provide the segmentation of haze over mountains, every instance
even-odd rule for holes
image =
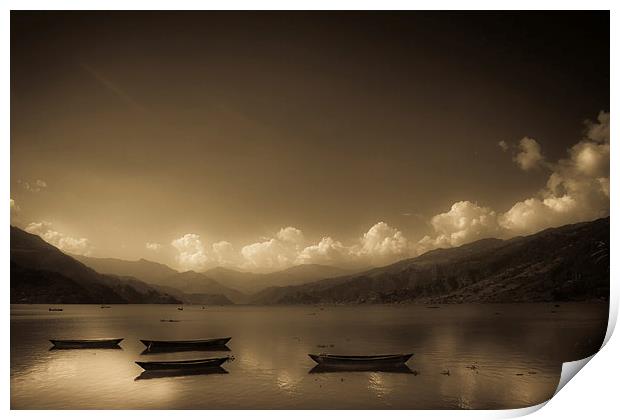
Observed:
[[[357,272],[335,267],[307,264],[268,274],[247,273],[219,267],[203,273],[191,271],[180,273],[165,265],[145,260],[127,261],[111,258],[71,257],[34,235],[11,226],[11,303],[25,302],[104,303],[172,303],[176,302],[218,304],[242,303],[269,304],[425,302],[451,303],[470,302],[520,302],[607,299],[609,294],[609,218],[546,230],[533,235],[506,240],[486,239],[455,248],[434,250],[415,258],[403,260],[390,265]]]
[[[242,272],[235,270],[221,267],[217,267],[206,271],[204,274],[213,279],[226,286],[240,290],[248,294],[252,294],[268,287],[279,287],[300,285],[315,280],[352,274],[363,270],[348,269],[324,265],[314,264],[304,264],[291,267],[283,270],[270,273],[260,273]]]
[[[112,258],[97,258],[78,255],[73,255],[74,258],[101,273],[107,273],[138,278],[150,284],[162,287],[170,287],[188,294],[205,294],[222,295],[235,303],[248,303],[251,295],[267,287],[280,286],[292,286],[327,278],[351,274],[356,271],[336,267],[314,264],[299,265],[283,270],[270,273],[259,273],[243,272],[231,269],[220,267],[213,268],[203,273],[193,271],[179,272],[166,265],[142,259],[135,261],[129,261]]]
[[[166,265],[142,259],[135,261],[129,261],[112,258],[98,258],[74,255],[73,257],[99,272],[136,277],[150,284],[166,288],[172,288],[187,294],[196,295],[222,295],[232,302],[241,304],[245,299],[245,295],[237,290],[224,286],[216,281],[200,273],[189,271],[180,273]]]

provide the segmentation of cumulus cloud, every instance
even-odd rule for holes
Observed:
[[[409,242],[402,232],[382,221],[377,223],[370,228],[362,237],[359,245],[352,247],[352,252],[362,258],[366,258],[370,262],[376,264],[388,263],[404,257],[409,256],[410,252]]]
[[[274,237],[265,239],[265,240],[247,245],[241,248],[242,267],[246,269],[260,271],[270,271],[282,269],[292,266],[295,262],[299,253],[304,247],[304,236],[302,231],[292,226],[281,228]]]
[[[279,240],[284,242],[296,245],[303,243],[304,239],[304,235],[303,235],[302,231],[294,227],[289,226],[284,228],[280,229],[276,236]]]
[[[418,244],[418,252],[439,247],[450,247],[457,246],[480,239],[496,236],[501,234],[497,219],[497,214],[491,209],[487,207],[482,207],[469,201],[461,201],[453,204],[448,212],[442,213],[432,217],[431,224],[434,229],[436,237],[425,236]]]
[[[35,234],[39,236],[47,242],[66,252],[79,255],[89,255],[92,249],[90,241],[86,238],[78,238],[66,235],[53,229],[51,223],[43,221],[44,222],[31,222],[25,229],[27,232]]]
[[[240,258],[238,254],[231,243],[226,241],[220,241],[212,244],[213,259],[218,266],[231,267],[238,266]]]
[[[544,158],[541,152],[541,148],[536,140],[528,137],[523,137],[519,143],[519,153],[514,157],[514,161],[525,171],[537,168],[544,162]]]
[[[44,189],[47,188],[47,184],[44,180],[38,179],[37,180],[31,183],[26,181],[18,180],[17,183],[21,185],[25,190],[36,193],[37,192],[39,192]]]
[[[171,244],[177,251],[176,261],[182,269],[198,271],[205,269],[209,259],[206,253],[202,240],[198,234],[189,233],[172,241]]]
[[[148,251],[152,251],[156,252],[160,250],[163,246],[162,244],[155,242],[147,242],[145,245],[146,249],[150,250]]]
[[[301,264],[312,264],[337,265],[350,262],[351,258],[354,256],[350,247],[346,247],[339,241],[334,240],[330,237],[323,237],[317,244],[311,245],[303,249],[296,258],[296,263]]]
[[[546,228],[589,220],[609,215],[609,182],[610,140],[609,113],[600,112],[596,122],[587,122],[584,137],[567,151],[568,156],[555,163],[545,162],[538,143],[534,140],[526,137],[520,141],[520,152],[514,159],[522,169],[526,170],[541,166],[551,171],[545,186],[533,196],[517,202],[504,213],[497,213],[488,207],[481,207],[468,201],[456,202],[449,211],[433,217],[430,222],[434,229],[434,236],[426,236],[415,245],[419,253],[436,247],[455,246],[486,237],[508,237],[536,232]]]
[[[568,157],[550,166],[552,171],[545,187],[535,196],[516,203],[499,219],[502,227],[516,234],[532,233],[545,228],[603,217],[609,215],[609,164],[610,160],[609,113],[600,112],[597,122],[588,122],[584,138],[568,150]]]

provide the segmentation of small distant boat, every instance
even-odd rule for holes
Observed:
[[[224,357],[220,358],[212,358],[191,360],[171,361],[156,361],[152,362],[136,361],[135,363],[139,365],[143,369],[147,371],[156,370],[193,370],[217,367],[221,366],[226,361],[230,360],[230,357]]]
[[[119,343],[124,339],[122,338],[102,338],[102,339],[70,340],[66,340],[50,339],[49,341],[57,348],[69,348],[73,349],[78,348],[113,348],[118,347]]]
[[[225,346],[232,337],[225,337],[223,338],[217,338],[197,340],[164,341],[154,340],[140,340],[147,348],[147,350],[152,351],[163,349],[177,350],[198,349]]]
[[[103,309],[107,308],[111,308],[111,306],[106,305],[102,305],[99,307]]]
[[[181,307],[177,307],[178,308],[176,309],[181,311],[185,308]]]
[[[53,308],[51,307],[47,310],[50,311],[63,311],[63,309],[61,308]]]
[[[371,366],[393,366],[404,365],[413,355],[413,353],[409,354],[401,354],[379,355],[360,356],[320,354],[319,355],[309,354],[310,358],[320,365],[349,366],[358,366],[362,367]]]

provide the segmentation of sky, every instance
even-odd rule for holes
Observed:
[[[102,257],[154,260],[182,270],[200,270],[219,265],[261,273],[304,263],[352,266],[383,265],[436,248],[456,246],[486,237],[505,238],[609,215],[609,12],[15,12],[11,13],[11,223],[38,235],[67,252]]]

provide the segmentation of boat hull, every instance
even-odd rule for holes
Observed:
[[[334,366],[356,368],[374,367],[395,366],[404,365],[414,354],[400,354],[384,355],[362,356],[353,356],[321,354],[309,354],[309,357],[321,366]]]
[[[77,348],[113,348],[118,347],[123,338],[115,338],[113,339],[103,339],[81,340],[63,340],[51,339],[50,341],[54,346],[56,348],[70,349]]]
[[[183,350],[206,349],[225,346],[232,337],[225,337],[223,338],[217,338],[202,340],[167,341],[151,340],[140,340],[147,348],[148,351],[173,350]]]
[[[139,366],[146,371],[175,370],[183,370],[194,371],[202,369],[210,369],[221,366],[222,364],[230,359],[229,357],[225,357],[221,358],[215,358],[191,360],[179,361],[156,361],[152,362],[136,361]]]

